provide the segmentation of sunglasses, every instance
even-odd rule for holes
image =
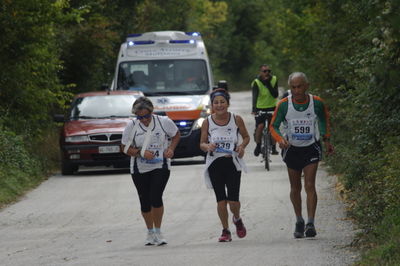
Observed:
[[[265,73],[269,72],[270,74],[271,70],[269,69],[265,69],[267,70],[263,70],[261,71]]]
[[[151,117],[151,114],[145,114],[147,115],[139,116],[141,115],[136,115],[136,117],[138,120],[147,119]]]

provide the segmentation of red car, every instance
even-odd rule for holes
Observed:
[[[139,97],[143,95],[141,92],[133,91],[99,91],[79,94],[75,96],[73,101],[67,118],[65,119],[63,115],[54,115],[55,122],[64,122],[60,135],[61,165],[61,171],[63,175],[70,175],[79,170],[79,166],[103,166],[128,167],[130,158],[120,151],[120,145],[123,131],[132,116],[131,110],[133,102]]]

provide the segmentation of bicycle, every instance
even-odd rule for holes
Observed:
[[[268,112],[264,111],[259,111],[258,110],[257,115],[262,115],[267,114],[267,118],[265,121],[265,125],[262,133],[261,144],[261,152],[264,163],[265,169],[270,170],[270,165],[271,159],[270,159],[272,152],[272,137],[269,128],[269,117],[272,117],[273,112],[271,111]]]

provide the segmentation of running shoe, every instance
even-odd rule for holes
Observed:
[[[259,144],[257,144],[255,150],[254,149],[254,154],[257,158],[258,157],[261,151],[261,145]]]
[[[236,228],[236,232],[238,237],[241,238],[245,237],[246,235],[246,229],[241,218],[235,222],[234,217],[233,218],[233,223],[235,224]]]
[[[304,236],[304,222],[296,222],[294,236],[296,238],[303,238]]]
[[[152,232],[148,231],[145,243],[146,246],[150,246],[155,244],[155,236],[154,232]]]
[[[275,149],[277,148],[272,148],[271,154],[273,155],[277,155],[280,153]]]
[[[228,242],[232,241],[231,234],[231,233],[228,229],[224,229],[222,230],[222,234],[219,238],[219,242]]]
[[[315,237],[317,234],[315,227],[313,223],[307,223],[305,229],[305,236],[308,237]]]
[[[161,232],[156,232],[155,235],[155,244],[159,245],[157,246],[166,245],[167,243],[167,242],[165,238],[164,237]]]

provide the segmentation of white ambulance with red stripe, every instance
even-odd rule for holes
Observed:
[[[206,49],[200,33],[196,32],[166,31],[158,31],[139,34],[131,34],[121,46],[118,56],[112,90],[129,90],[140,91],[152,101],[155,107],[154,113],[169,116],[177,125],[181,134],[181,140],[175,152],[175,158],[198,156],[205,154],[199,149],[200,130],[203,120],[210,112],[210,103],[209,94],[213,86],[213,78],[210,64]]]

